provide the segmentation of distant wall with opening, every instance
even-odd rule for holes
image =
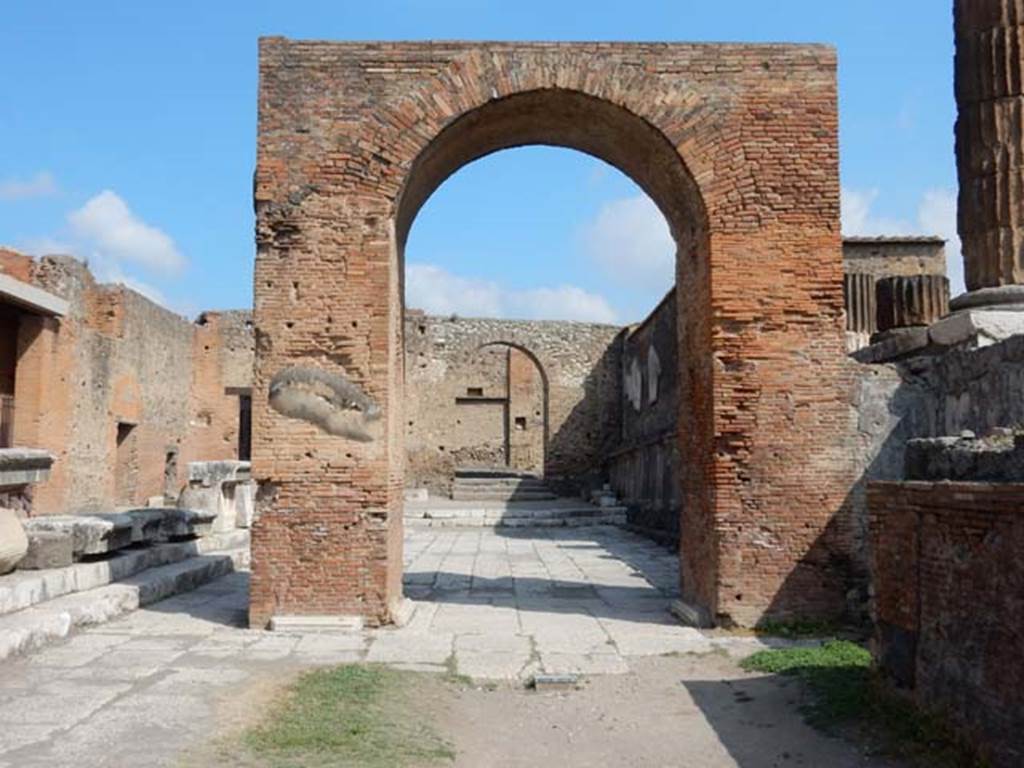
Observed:
[[[504,467],[545,476],[551,484],[571,494],[601,482],[604,455],[618,433],[619,366],[617,326],[568,322],[435,317],[410,309],[405,318],[405,373],[406,485],[445,492],[457,466]]]

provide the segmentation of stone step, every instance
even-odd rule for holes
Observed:
[[[468,488],[472,487],[503,488],[507,487],[522,488],[547,488],[544,482],[538,479],[508,478],[499,478],[479,477],[477,478],[456,478],[453,483],[453,487],[463,487]]]
[[[487,500],[500,501],[549,501],[557,499],[557,495],[547,491],[527,491],[479,490],[475,489],[469,490],[453,489],[451,497],[455,501],[483,501]]]
[[[75,630],[109,621],[139,608],[179,593],[189,591],[231,572],[244,564],[249,552],[246,548],[196,555],[176,563],[148,569],[122,581],[56,598],[15,613],[0,616],[0,661],[16,654],[27,653],[63,639]]]
[[[452,490],[452,494],[464,495],[470,495],[477,494],[483,496],[492,496],[496,495],[500,496],[517,495],[527,496],[534,495],[542,495],[546,497],[557,497],[552,491],[544,487],[524,489],[511,487],[465,487],[455,486]]]
[[[194,540],[154,545],[148,547],[123,549],[102,560],[75,563],[66,567],[38,570],[15,571],[0,578],[0,616],[27,609],[44,602],[67,595],[98,588],[129,577],[148,569],[182,561],[188,558],[214,551],[248,549],[249,535],[248,530],[237,530]]]
[[[468,478],[500,478],[539,479],[536,475],[524,471],[520,471],[497,467],[492,468],[484,467],[462,467],[456,469],[454,475],[457,480]]]
[[[484,527],[494,528],[561,527],[614,526],[626,525],[626,513],[607,514],[599,513],[590,515],[572,517],[528,518],[458,517],[438,518],[406,517],[406,523],[411,527]]]
[[[406,520],[423,519],[546,519],[569,518],[608,515],[624,515],[627,510],[623,507],[610,507],[600,508],[590,505],[568,506],[533,506],[529,507],[517,506],[469,506],[457,507],[440,505],[442,506],[407,507],[405,515]]]

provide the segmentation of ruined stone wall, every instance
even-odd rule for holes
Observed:
[[[70,257],[48,256],[30,263],[32,283],[69,301],[68,314],[60,319],[22,313],[17,337],[18,359],[15,375],[15,441],[18,445],[46,449],[57,455],[49,480],[35,487],[33,514],[56,514],[111,509],[119,505],[142,504],[150,497],[177,493],[184,483],[186,462],[209,458],[234,458],[236,444],[196,439],[196,413],[218,413],[220,429],[229,431],[227,421],[238,422],[237,396],[231,408],[224,407],[226,386],[250,386],[252,350],[248,313],[226,313],[228,319],[215,330],[203,329],[121,285],[98,285],[85,265]],[[205,377],[217,381],[217,388],[193,387]],[[209,345],[211,357],[204,360],[195,347]]]
[[[679,418],[678,381],[677,306],[674,288],[641,324],[624,332],[620,341],[622,348],[622,392],[618,405],[622,415],[619,441],[607,462],[612,488],[627,507],[630,524],[659,538],[678,540],[681,508],[680,468],[678,422]]]
[[[613,326],[580,323],[432,317],[410,312],[405,320],[406,366],[405,411],[406,416],[407,483],[445,492],[456,466],[507,466],[527,470],[539,450],[544,456],[543,473],[550,483],[571,493],[600,479],[603,457],[618,431],[617,403],[619,398],[619,360],[614,342],[621,329]],[[547,414],[548,445],[543,447],[544,410]],[[516,430],[516,417],[524,419],[526,429]]]
[[[69,301],[69,314],[59,321],[60,329],[54,341],[54,364],[48,374],[62,377],[67,392],[63,398],[44,398],[43,407],[57,411],[62,424],[56,434],[42,430],[33,444],[58,454],[50,480],[35,489],[35,513],[42,514],[107,509],[119,504],[143,503],[147,497],[165,493],[165,465],[169,454],[178,453],[188,433],[193,324],[122,286],[99,286],[83,264],[66,257],[46,257],[36,266],[35,283]],[[183,477],[177,477],[174,484],[180,487]]]
[[[203,312],[195,322],[192,349],[192,397],[189,447],[191,455],[210,461],[239,458],[240,434],[240,412],[243,400],[251,395],[254,348],[251,312],[245,311]]]
[[[900,686],[910,688],[919,704],[952,716],[986,753],[993,766],[1018,766],[1024,763],[1024,742],[1020,718],[1024,708],[1024,665],[1020,663],[1021,639],[1024,634],[1024,560],[1024,485],[1009,483],[947,482],[872,483],[869,490],[876,620],[875,655],[882,669]]]

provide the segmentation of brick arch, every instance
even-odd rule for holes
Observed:
[[[410,227],[424,201],[454,172],[483,156],[509,148],[531,145],[555,146],[577,150],[599,158],[619,169],[646,191],[665,216],[675,240],[693,242],[706,231],[706,210],[700,191],[680,153],[657,127],[627,108],[576,89],[551,87],[514,93],[501,98],[494,98],[449,120],[431,141],[424,146],[411,162],[395,203],[395,236],[399,250],[403,249]]]
[[[259,134],[254,196],[256,213],[254,472],[265,488],[262,517],[253,534],[252,623],[262,625],[275,613],[361,614],[370,622],[386,622],[401,600],[402,410],[402,244],[417,207],[447,175],[479,154],[523,143],[552,143],[594,153],[622,169],[650,193],[667,217],[677,242],[680,365],[680,450],[683,458],[682,592],[703,618],[749,625],[765,616],[835,615],[847,587],[832,565],[851,555],[845,501],[853,480],[843,443],[850,425],[843,340],[835,55],[825,47],[764,45],[465,43],[325,43],[273,39],[261,40]],[[267,404],[268,382],[283,367],[300,364],[341,374],[383,413],[372,441],[354,444],[276,414]]]

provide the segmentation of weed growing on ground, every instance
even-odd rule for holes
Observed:
[[[921,710],[910,701],[890,691],[877,678],[872,668],[870,652],[858,644],[843,640],[830,640],[816,646],[767,650],[756,653],[741,662],[745,670],[798,677],[809,688],[812,701],[802,710],[811,726],[834,733],[851,727],[877,746],[878,751],[908,760],[917,765],[932,768],[980,768],[984,765],[956,735],[942,717]]]
[[[317,670],[303,675],[288,690],[284,700],[263,723],[244,733],[243,746],[255,757],[276,768],[331,766],[358,766],[367,768],[448,763],[454,759],[454,750],[414,709],[410,694],[422,680],[421,675],[370,665],[347,665],[334,668]]]

